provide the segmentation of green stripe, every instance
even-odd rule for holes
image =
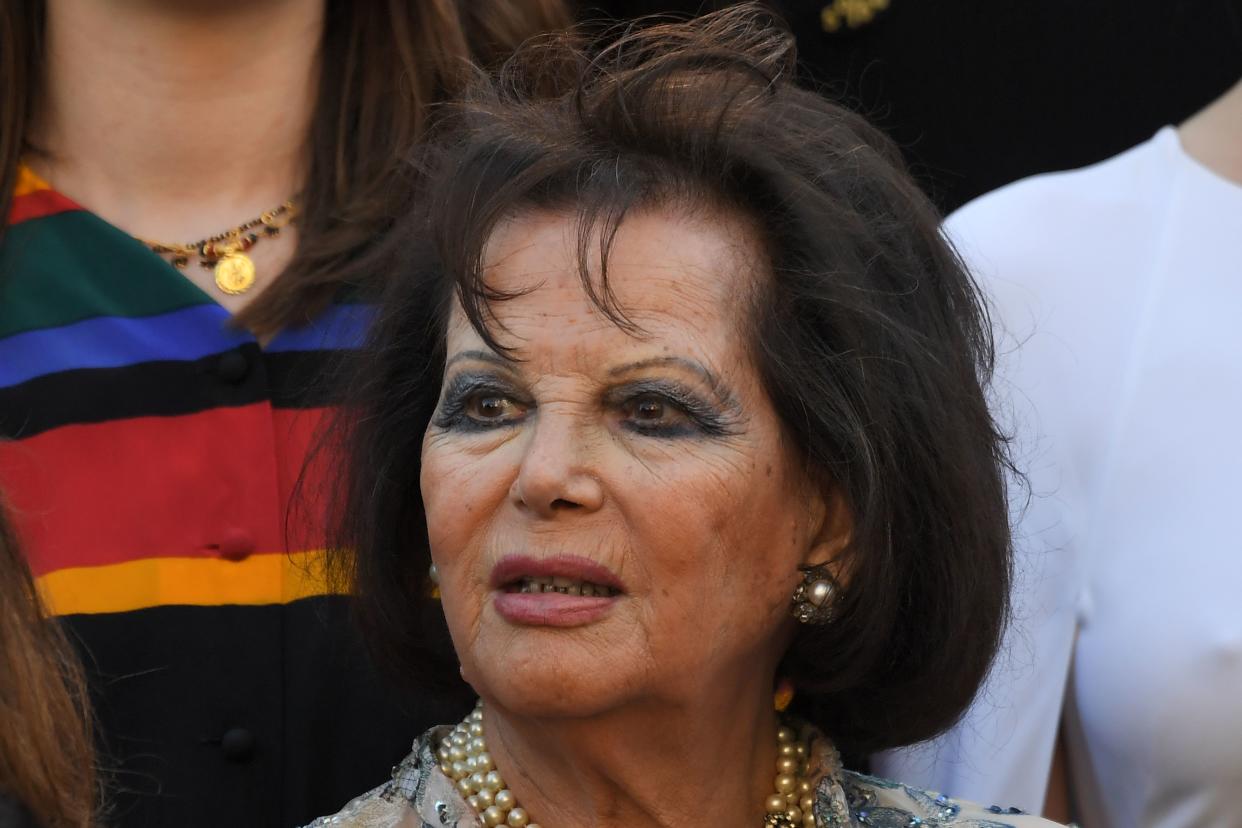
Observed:
[[[141,317],[212,302],[210,297],[140,242],[90,212],[72,211],[34,219],[7,228],[0,251],[0,337],[42,328],[55,327],[99,316]]]

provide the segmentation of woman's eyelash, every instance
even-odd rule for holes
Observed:
[[[508,399],[518,399],[513,390],[490,376],[462,374],[452,378],[445,389],[433,423],[437,428],[456,428],[478,430],[493,428],[507,423],[480,423],[465,414],[465,410],[472,397],[479,394],[489,394]]]
[[[662,381],[638,381],[610,391],[610,405],[626,405],[645,398],[653,398],[671,406],[691,420],[698,430],[711,436],[721,436],[733,433],[735,424],[732,418],[681,385]],[[683,426],[665,426],[634,423],[628,427],[643,433],[662,434],[678,434],[688,430]]]
[[[736,433],[736,416],[721,410],[681,384],[662,380],[641,380],[610,389],[602,399],[607,408],[619,410],[645,399],[655,400],[669,407],[688,422],[666,423],[646,423],[630,419],[623,424],[626,428],[640,434],[656,437],[678,437],[697,433],[709,436],[725,436]],[[483,431],[514,424],[517,420],[480,421],[466,413],[471,401],[481,395],[493,395],[524,406],[533,406],[507,384],[490,375],[461,374],[449,379],[432,423],[438,428],[474,431]]]

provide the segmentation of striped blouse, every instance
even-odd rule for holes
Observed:
[[[309,448],[324,419],[328,398],[318,379],[332,353],[357,343],[368,318],[364,305],[334,304],[310,326],[285,330],[265,345],[229,325],[228,311],[142,244],[57,192],[23,169],[0,250],[0,483],[43,596],[80,643],[95,703],[115,825],[294,825],[337,806],[408,752],[406,737],[457,712],[431,700],[407,700],[403,711],[371,673],[345,617],[345,597],[329,595],[320,575],[324,529],[311,499],[289,508]],[[329,476],[308,479],[305,491],[319,492]]]

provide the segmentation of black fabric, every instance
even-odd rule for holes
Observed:
[[[819,18],[826,0],[774,0],[771,4],[789,21],[797,36],[802,65],[835,99],[867,115],[900,143],[916,176],[946,211],[978,195],[1033,173],[1074,168],[1104,159],[1146,140],[1161,126],[1182,121],[1242,78],[1242,4],[1237,0],[1093,0],[1089,3],[1041,0],[895,0],[868,25],[831,34],[824,31]],[[585,18],[602,12],[621,17],[671,11],[687,13],[730,4],[689,0],[594,0],[581,4]]]
[[[104,823],[127,826],[294,826],[339,809],[347,800],[387,780],[392,766],[408,752],[413,739],[431,725],[459,720],[469,709],[472,699],[395,694],[374,675],[347,614],[347,598],[328,596],[269,606],[160,607],[115,614],[67,616],[63,619],[82,653],[103,741],[100,758],[109,806]]]
[[[0,388],[0,439],[24,439],[64,425],[106,422],[144,416],[173,416],[191,414],[218,408],[243,406],[270,400],[275,408],[301,408],[327,406],[332,402],[329,382],[324,379],[327,369],[340,359],[338,351],[261,352],[256,343],[192,361],[153,361],[115,368],[75,369],[37,377],[17,385]]]
[[[15,799],[0,791],[0,828],[41,828],[23,805]]]

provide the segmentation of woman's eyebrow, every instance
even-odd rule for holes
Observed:
[[[697,374],[722,402],[731,405],[737,405],[732,393],[721,379],[708,368],[695,360],[676,356],[663,356],[650,358],[627,363],[613,367],[609,371],[609,376],[614,377],[633,371],[654,367],[677,366],[688,370],[693,373]]]
[[[447,360],[445,367],[446,371],[458,362],[470,360],[489,363],[505,369],[512,369],[512,363],[490,351],[476,350],[469,350],[456,353]]]

